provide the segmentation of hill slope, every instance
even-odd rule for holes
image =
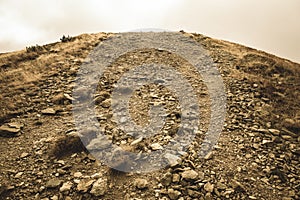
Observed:
[[[255,199],[300,199],[300,145],[300,65],[292,62],[248,47],[195,34],[181,33],[187,37],[191,37],[205,48],[209,53],[222,75],[227,95],[227,114],[224,128],[215,150],[205,160],[196,156],[202,136],[198,136],[181,163],[176,166],[145,174],[122,173],[111,169],[93,158],[85,149],[77,136],[72,113],[72,94],[78,69],[93,48],[115,34],[100,33],[96,34],[85,34],[72,38],[66,38],[61,42],[28,48],[22,51],[0,54],[0,144],[0,174],[0,199],[99,199],[98,194],[103,199]],[[183,62],[162,51],[150,49],[126,55],[116,63],[128,67],[137,63],[152,62],[154,57],[159,62],[166,60],[175,66]],[[141,117],[146,116],[143,105],[132,107],[132,114],[140,123],[144,123]],[[108,132],[115,138],[115,142],[132,143],[132,138],[119,138],[112,132]],[[109,96],[98,101],[100,111],[109,112],[105,103]],[[141,142],[134,150],[150,150],[149,143]],[[204,131],[208,124],[203,124]],[[208,96],[204,92],[203,99]],[[135,54],[136,60],[132,61]],[[192,77],[193,73],[187,74]],[[201,109],[206,110],[205,106]],[[105,120],[110,121],[109,117]]]

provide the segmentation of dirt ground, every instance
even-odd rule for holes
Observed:
[[[209,53],[221,74],[226,88],[227,102],[225,125],[215,148],[207,157],[201,159],[197,154],[208,126],[210,102],[205,84],[189,63],[173,54],[159,49],[145,49],[125,54],[110,66],[112,70],[104,74],[97,89],[95,104],[99,116],[99,122],[114,143],[129,151],[136,152],[155,151],[155,147],[162,147],[169,142],[176,132],[180,119],[177,97],[170,91],[154,84],[145,86],[135,92],[130,101],[130,113],[136,124],[147,125],[149,105],[161,103],[167,107],[169,117],[162,133],[144,141],[136,141],[131,137],[115,129],[111,113],[110,102],[112,86],[124,72],[141,63],[161,63],[172,66],[183,74],[195,88],[201,112],[204,112],[199,133],[179,163],[150,173],[125,173],[114,170],[92,156],[86,149],[77,135],[72,109],[73,93],[77,72],[87,56],[98,44],[105,42],[109,38],[116,36],[112,33],[85,34],[75,37],[66,37],[59,42],[42,46],[33,46],[20,51],[0,54],[0,195],[0,199],[41,199],[45,200],[110,199],[179,199],[183,200],[194,199],[300,199],[300,64],[240,45],[207,37],[199,34],[192,34],[181,31],[182,35],[193,39],[204,47]]]

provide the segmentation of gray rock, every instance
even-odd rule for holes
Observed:
[[[55,179],[50,179],[46,184],[46,188],[55,188],[60,186],[62,182],[61,180],[54,178]]]
[[[170,166],[173,167],[179,164],[181,160],[180,157],[177,156],[169,153],[166,153],[164,156],[167,160]]]
[[[87,146],[86,148],[89,150],[99,150],[106,149],[112,144],[107,140],[105,139],[107,138],[98,137],[92,140],[91,141]]]

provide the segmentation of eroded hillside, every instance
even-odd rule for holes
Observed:
[[[0,152],[0,199],[68,199],[204,199],[300,199],[300,134],[300,65],[284,59],[244,46],[199,35],[180,32],[186,37],[192,38],[206,49],[221,73],[226,90],[227,100],[227,112],[225,124],[217,145],[212,153],[203,159],[197,156],[207,125],[209,116],[204,114],[202,128],[179,164],[149,173],[122,173],[111,169],[96,159],[85,149],[77,135],[72,112],[73,91],[78,70],[90,52],[100,43],[116,35],[109,33],[85,34],[48,45],[32,47],[16,52],[0,54]],[[184,60],[159,49],[144,49],[126,54],[112,65],[112,70],[101,79],[105,84],[100,87],[99,94],[95,100],[98,111],[104,115],[98,119],[114,142],[131,151],[154,151],[166,145],[177,129],[176,123],[180,121],[176,108],[177,98],[167,90],[150,85],[135,93],[131,101],[131,114],[137,123],[146,123],[147,115],[147,103],[165,101],[165,105],[172,111],[169,120],[172,125],[167,130],[165,135],[157,135],[154,139],[137,141],[133,137],[121,135],[111,121],[110,101],[112,88],[118,76],[113,74],[121,73],[141,63],[149,63],[153,62],[164,63],[182,71],[196,87],[199,102],[204,113],[209,113],[206,88]],[[145,102],[137,104],[133,102]]]

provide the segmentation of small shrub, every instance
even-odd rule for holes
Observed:
[[[66,42],[70,42],[74,40],[75,38],[72,37],[68,35],[68,36],[63,35],[61,39],[60,37],[60,41],[64,43]]]
[[[26,52],[36,52],[44,50],[43,46],[35,45],[37,46],[32,46],[26,47]]]

